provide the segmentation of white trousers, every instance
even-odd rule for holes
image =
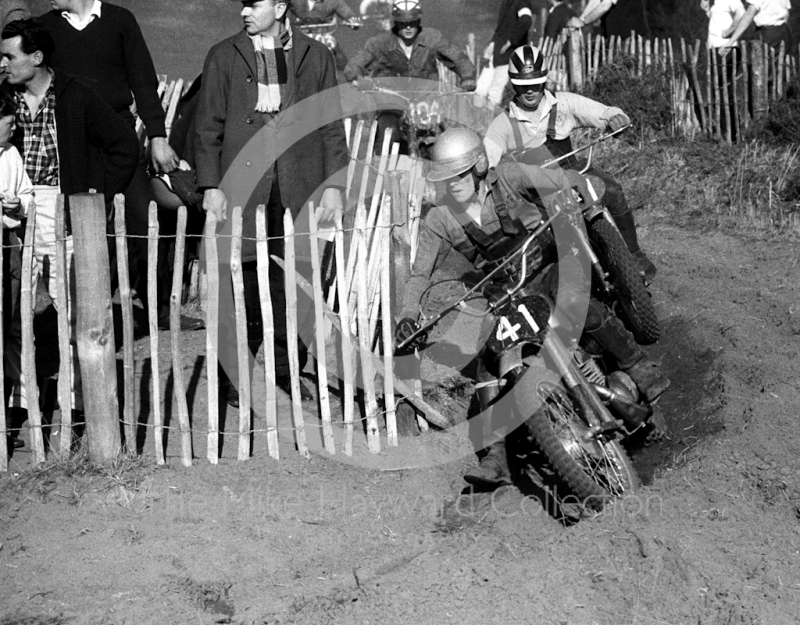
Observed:
[[[35,309],[39,279],[43,280],[44,284],[56,310],[60,310],[62,306],[66,306],[69,322],[72,353],[71,372],[71,389],[73,409],[83,410],[81,390],[80,372],[78,364],[76,336],[75,287],[73,259],[73,239],[71,235],[66,238],[67,282],[67,302],[59,301],[57,290],[57,277],[62,268],[56,263],[56,248],[55,219],[57,198],[60,191],[59,187],[43,186],[37,185],[33,187],[36,207],[36,222],[33,253],[32,291],[34,295],[33,304]],[[27,408],[27,401],[24,378],[20,367],[9,364],[6,375],[15,383],[9,401],[9,406]],[[22,330],[17,324],[13,324],[8,348],[13,344],[21,346],[21,336],[18,341],[13,335]],[[16,363],[21,363],[21,352],[16,358]],[[9,354],[11,361],[15,358]]]

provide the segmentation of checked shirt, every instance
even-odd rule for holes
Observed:
[[[22,92],[16,92],[15,97],[17,108],[17,134],[15,143],[20,150],[23,158],[26,171],[34,185],[59,186],[59,162],[57,144],[55,113],[55,98],[54,81],[52,81],[45,96],[40,103],[35,115],[32,116]]]

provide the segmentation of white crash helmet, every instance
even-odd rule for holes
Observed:
[[[526,44],[515,49],[512,54],[509,60],[508,71],[509,78],[512,84],[522,86],[540,84],[546,83],[548,71],[544,61],[544,56],[538,48],[530,44]]]
[[[442,133],[437,139],[432,148],[431,153],[432,167],[427,176],[428,180],[432,182],[443,181],[463,173],[472,168],[477,177],[484,177],[488,170],[488,160],[483,142],[475,132],[466,128],[451,128]]]

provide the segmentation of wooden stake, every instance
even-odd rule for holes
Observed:
[[[247,337],[247,322],[245,305],[243,276],[241,262],[242,234],[242,207],[237,206],[233,208],[231,224],[232,231],[230,263],[232,280],[236,330],[239,383],[239,417],[238,460],[247,460],[250,455],[250,417],[251,400],[250,371],[250,352]]]
[[[731,128],[732,124],[730,112],[730,102],[728,84],[728,76],[727,67],[728,57],[719,59],[719,79],[721,83],[722,100],[723,114],[722,119],[724,119],[725,126],[724,137],[727,143],[732,144],[732,137]]]
[[[210,210],[206,215],[204,234],[204,244],[206,267],[207,297],[206,310],[206,366],[208,417],[207,458],[211,464],[218,465],[219,453],[219,381],[218,372],[219,364],[218,359],[219,325],[219,260],[216,234],[217,224],[216,214]]]
[[[448,428],[453,425],[451,421],[430,405],[420,396],[415,395],[414,389],[407,384],[395,377],[394,383],[397,392],[405,396],[407,400],[423,413],[427,421],[443,429]],[[382,359],[370,351],[370,358],[373,368],[381,375],[385,374]],[[311,285],[302,276],[298,275],[295,283],[310,297],[313,292]],[[326,305],[324,311],[330,320],[335,329],[342,331],[340,319]],[[280,267],[285,267],[285,263],[279,258],[272,257]],[[352,334],[352,340],[357,341],[356,335]]]
[[[33,321],[34,303],[32,287],[32,276],[33,248],[35,240],[36,212],[35,202],[31,202],[28,211],[24,247],[23,246],[20,300],[22,352],[22,373],[25,379],[26,395],[28,406],[28,417],[30,424],[30,431],[33,465],[39,465],[45,461],[45,452],[44,447],[35,360],[35,349],[33,329]],[[60,304],[67,308],[66,300]]]
[[[369,309],[367,279],[367,251],[365,225],[362,220],[356,226],[355,239],[358,250],[358,258],[356,264],[356,281],[357,323],[361,362],[362,383],[366,414],[368,450],[372,453],[378,453],[380,449],[380,443],[377,416],[379,411],[375,391],[375,374],[372,358],[371,336],[369,334]]]
[[[122,313],[123,333],[122,345],[123,349],[123,418],[127,452],[131,455],[137,454],[135,399],[134,340],[133,308],[129,277],[127,237],[125,219],[125,197],[121,194],[117,194],[114,199],[115,237],[117,261],[118,285]],[[63,372],[59,372],[59,384]],[[57,240],[62,236],[57,233]],[[69,381],[69,372],[66,377]]]
[[[714,93],[714,128],[715,137],[719,139],[723,139],[723,135],[721,122],[722,116],[720,87],[717,55],[712,52],[710,56],[712,65],[711,66],[711,71]]]
[[[311,457],[307,447],[300,391],[300,374],[298,344],[297,301],[297,278],[295,260],[295,234],[293,221],[290,210],[286,209],[284,216],[285,256],[285,279],[287,330],[287,341],[292,397],[292,409],[297,447],[300,454],[307,458]],[[313,297],[313,290],[310,296]]]
[[[7,437],[8,433],[6,423],[6,401],[0,402],[0,473],[6,473],[8,469],[8,460]],[[3,303],[4,299],[4,291],[3,286],[4,280],[0,279],[0,327],[6,328],[4,316],[5,314]],[[4,332],[0,331],[0,354],[5,354]],[[5,275],[5,270],[2,250],[0,250],[0,277]],[[0,358],[0,380],[5,380],[4,358]]]
[[[749,129],[751,115],[750,108],[750,58],[749,51],[750,47],[746,41],[738,41],[741,52],[742,75],[743,115],[742,117],[745,130]]]
[[[382,211],[380,224],[383,231],[382,260],[380,269],[381,279],[381,308],[383,351],[384,373],[383,377],[384,387],[384,396],[388,445],[392,447],[398,446],[398,437],[395,407],[393,365],[394,335],[391,300],[391,265],[392,261],[391,246],[391,222],[390,207],[388,206]]]
[[[266,222],[265,205],[261,204],[256,208],[257,254],[258,279],[261,307],[261,312],[263,332],[263,346],[265,377],[265,390],[266,402],[265,406],[267,430],[267,441],[269,455],[276,460],[280,460],[277,411],[277,391],[275,371],[274,332],[274,322],[272,306],[271,287],[269,273],[268,235]]]
[[[172,287],[170,299],[170,334],[171,344],[174,394],[181,432],[182,448],[182,465],[188,467],[192,465],[192,438],[186,394],[186,387],[183,375],[183,362],[181,346],[181,333],[180,326],[181,306],[187,213],[185,205],[178,208],[175,245]]]
[[[60,452],[68,457],[72,444],[72,419],[73,351],[70,338],[72,331],[69,317],[70,313],[69,307],[65,305],[60,305],[57,311],[57,319],[59,354],[59,360],[58,398],[61,416],[60,431]],[[68,302],[68,270],[66,248],[65,203],[64,194],[59,194],[57,198],[55,222],[56,250],[56,293],[59,302]],[[122,265],[118,263],[118,271],[122,272]],[[123,286],[120,278],[120,292]],[[124,261],[127,269],[127,256]],[[130,344],[131,351],[133,343],[131,339]]]
[[[77,315],[77,343],[83,393],[83,400],[90,460],[97,463],[109,463],[117,458],[121,449],[118,394],[113,319],[110,286],[109,254],[106,237],[107,221],[105,203],[102,195],[95,193],[70,195],[70,212],[72,229],[76,299],[73,303]]]
[[[148,236],[148,262],[147,267],[148,277],[147,304],[149,320],[151,360],[152,388],[152,402],[154,429],[154,438],[156,461],[158,465],[165,465],[163,433],[163,424],[161,408],[161,388],[159,358],[159,338],[156,269],[157,271],[158,253],[159,227],[156,202],[149,203]]]
[[[309,206],[309,231],[312,272],[313,297],[315,321],[315,334],[317,353],[316,357],[320,412],[322,423],[324,445],[327,452],[335,455],[335,446],[331,418],[326,357],[326,348],[323,311],[324,296],[322,290],[321,270],[319,255],[319,244],[320,240],[317,235],[317,223],[314,204],[312,202]]]
[[[345,432],[344,453],[348,456],[352,456],[354,405],[354,386],[355,374],[353,368],[353,354],[351,336],[348,330],[350,323],[346,290],[344,279],[338,279],[337,285],[339,304],[342,367],[343,375],[344,403],[344,416]],[[336,219],[335,249],[337,272],[341,276],[344,265],[344,242],[342,212],[337,210]]]

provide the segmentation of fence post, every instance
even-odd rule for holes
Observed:
[[[95,462],[105,463],[115,459],[120,451],[119,409],[117,391],[117,376],[113,320],[111,303],[109,259],[106,238],[106,214],[104,198],[99,194],[84,193],[70,196],[70,211],[74,244],[74,265],[76,285],[77,342],[83,389],[83,398],[90,459]]]
[[[583,36],[580,29],[572,29],[570,33],[569,56],[570,54],[569,68],[570,72],[569,81],[571,88],[579,91],[582,89],[584,80],[582,46],[583,48]]]
[[[752,79],[753,88],[751,100],[753,104],[753,118],[756,118],[767,110],[767,103],[765,90],[766,76],[763,48],[757,41],[751,48],[752,52],[751,57]]]

